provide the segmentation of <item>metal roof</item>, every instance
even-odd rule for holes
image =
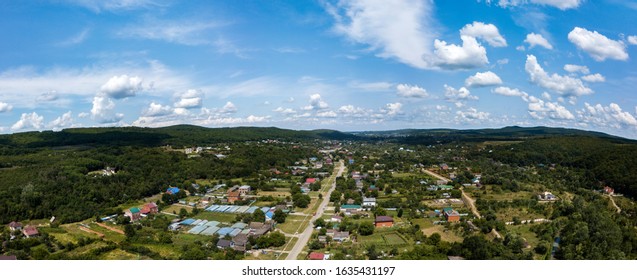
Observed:
[[[233,231],[235,229],[228,227],[224,227],[220,229],[216,232],[221,236],[223,236],[227,235]]]
[[[247,224],[240,222],[238,222],[234,224],[230,227],[234,228],[243,229],[247,227]]]
[[[200,233],[200,234],[205,235],[212,235],[216,233],[220,228],[215,226],[211,226],[201,232]]]
[[[209,227],[203,226],[195,226],[195,227],[188,231],[188,233],[194,234],[198,234],[207,229]]]
[[[233,237],[236,236],[241,233],[242,230],[237,228],[238,229],[235,229],[231,232],[228,234]]]
[[[253,207],[249,207],[247,211],[246,212],[246,213],[250,213],[251,214],[255,212],[253,211],[257,211],[255,210],[260,208],[256,206],[251,206]]]
[[[190,218],[185,220],[181,222],[180,223],[180,224],[185,225],[192,225],[195,221],[194,219]]]
[[[209,221],[211,222],[207,222],[205,225],[209,227],[217,226],[221,223],[217,221]]]

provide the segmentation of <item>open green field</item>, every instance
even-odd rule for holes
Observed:
[[[277,190],[275,191],[259,191],[258,194],[259,196],[264,197],[271,196],[275,198],[284,198],[292,195],[291,194],[289,191],[281,190]]]
[[[286,233],[290,234],[294,234],[298,231],[302,231],[307,227],[308,223],[309,223],[310,217],[297,216],[289,215],[286,219],[285,223],[281,224],[277,224],[277,228]]]
[[[196,215],[195,215],[191,218],[195,219],[199,219],[211,221],[217,221],[223,223],[234,223],[235,219],[237,215],[236,214],[224,213],[212,212],[206,211],[202,211]]]
[[[140,256],[125,251],[120,249],[116,249],[109,252],[100,255],[100,259],[103,260],[135,260],[140,259]]]
[[[444,225],[434,225],[433,222],[439,220],[438,218],[422,218],[418,219],[414,219],[410,221],[413,223],[419,225],[424,235],[429,236],[434,233],[438,233],[443,241],[452,242],[462,242],[463,238],[451,230],[447,230]]]

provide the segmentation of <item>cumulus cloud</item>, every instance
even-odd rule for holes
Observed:
[[[402,109],[403,104],[396,102],[398,103],[390,103],[386,104],[386,106],[379,111],[382,111],[380,112],[389,116],[394,116],[402,113],[401,109]]]
[[[467,88],[463,87],[457,90],[454,88],[445,84],[444,86],[445,90],[445,96],[447,101],[453,103],[458,107],[463,107],[465,102],[469,100],[476,100],[480,99],[476,96],[471,95],[470,91]]]
[[[566,64],[564,67],[564,70],[570,73],[574,73],[579,72],[583,74],[589,74],[590,72],[588,67],[587,66],[583,66],[570,64]]]
[[[314,94],[310,96],[310,98],[309,105],[302,108],[305,110],[320,110],[329,108],[329,105],[324,101],[322,99],[320,94]]]
[[[632,45],[637,45],[637,36],[628,36],[627,38],[627,42]]]
[[[523,41],[528,44],[529,44],[529,48],[532,48],[536,46],[541,46],[547,49],[552,50],[553,46],[549,43],[547,39],[544,38],[541,34],[531,33],[526,35],[526,39]]]
[[[601,34],[596,31],[590,31],[586,29],[578,27],[575,27],[568,35],[568,39],[580,49],[589,54],[595,61],[603,61],[607,59],[611,59],[625,61],[629,58],[624,42],[612,40]]]
[[[524,5],[529,3],[533,4],[551,6],[557,8],[561,10],[573,9],[579,7],[585,0],[499,0],[498,5],[502,7],[512,7]],[[497,0],[486,0],[487,3],[495,2]]]
[[[341,106],[338,110],[338,112],[345,116],[350,117],[361,117],[365,116],[369,114],[369,111],[365,109],[351,105],[343,105],[345,106]]]
[[[474,22],[471,24],[467,24],[460,30],[460,34],[480,39],[486,41],[490,45],[494,47],[506,47],[507,43],[503,36],[501,36],[498,29],[495,25],[491,24],[487,24],[480,22]]]
[[[493,88],[492,92],[500,95],[507,96],[523,97],[527,97],[529,96],[527,93],[515,88],[503,87],[498,87],[494,89]]]
[[[192,89],[188,89],[187,91],[180,93],[176,94],[177,101],[174,105],[174,107],[179,108],[189,109],[194,108],[200,108],[202,105],[202,93],[198,90]]]
[[[585,103],[584,108],[578,112],[579,117],[586,123],[591,123],[601,127],[623,128],[630,127],[637,127],[637,119],[630,113],[622,110],[622,109],[617,103],[610,103],[609,106],[604,106],[600,104],[592,105]]]
[[[456,112],[457,120],[461,122],[469,122],[479,120],[485,120],[489,119],[490,113],[486,112],[481,112],[474,108],[469,108],[465,111],[458,111]]]
[[[567,109],[563,106],[556,103],[550,102],[546,102],[534,97],[530,98],[528,106],[529,113],[533,118],[538,119],[543,119],[547,117],[554,120],[572,120],[576,117]]]
[[[418,86],[405,84],[400,84],[396,86],[396,88],[398,96],[410,98],[424,98],[429,96],[429,95],[425,89]]]
[[[0,113],[8,112],[12,110],[13,108],[13,106],[9,104],[4,102],[0,102]]]
[[[436,65],[444,69],[454,70],[475,68],[483,66],[489,63],[485,48],[477,42],[476,38],[464,35],[460,37],[463,42],[462,46],[447,43],[447,42],[436,39],[434,42],[434,48],[435,60],[437,60]]]
[[[68,111],[61,116],[50,122],[48,125],[50,127],[54,130],[59,130],[65,128],[72,127],[73,125],[72,111]]]
[[[132,97],[136,95],[136,93],[143,90],[142,79],[136,76],[134,77],[130,77],[127,75],[123,75],[119,76],[115,76],[110,79],[101,87],[100,92],[105,95],[115,99],[120,99],[128,97]]]
[[[502,84],[502,81],[499,76],[494,73],[490,71],[485,72],[477,72],[475,75],[471,76],[465,80],[465,85],[468,87],[484,87],[498,85]]]
[[[335,32],[345,36],[351,41],[362,44],[369,45],[372,50],[376,51],[378,56],[385,58],[391,58],[416,68],[427,69],[433,67],[429,63],[422,59],[423,55],[430,53],[429,45],[435,35],[432,26],[433,3],[428,1],[410,0],[393,1],[391,6],[382,1],[366,0],[356,0],[354,1],[339,1],[335,4],[325,4],[327,11],[332,15],[336,22],[334,28]]]
[[[238,111],[237,107],[231,102],[229,101],[220,109],[220,113],[223,114],[232,114],[237,112]]]
[[[316,114],[317,117],[330,118],[336,118],[337,116],[336,112],[332,111],[326,111],[324,112],[320,112]]]
[[[594,74],[593,74],[581,77],[581,79],[587,82],[595,83],[596,82],[605,82],[605,77],[602,75],[598,73]]]
[[[554,91],[566,96],[578,96],[592,94],[593,92],[590,88],[586,87],[580,79],[556,74],[548,75],[538,62],[535,56],[528,54],[525,66],[525,70],[529,74],[531,82],[543,88]]]
[[[144,110],[142,114],[144,116],[148,116],[152,117],[163,116],[171,114],[174,110],[169,106],[168,105],[164,106],[160,104],[153,102],[152,102],[147,109]]]
[[[119,121],[123,119],[124,115],[120,113],[114,113],[115,104],[113,100],[105,96],[98,95],[93,98],[91,113],[92,119],[100,123],[114,123]]]
[[[550,94],[546,92],[545,91],[542,95],[542,98],[546,99],[544,100],[549,100],[549,102],[552,98]]]
[[[20,120],[13,124],[11,128],[12,130],[17,131],[15,130],[34,129],[38,130],[43,127],[44,119],[41,115],[40,117],[36,112],[31,112],[33,113],[22,113]]]

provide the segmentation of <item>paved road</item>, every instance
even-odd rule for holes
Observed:
[[[308,242],[311,236],[313,229],[313,224],[315,220],[319,217],[321,217],[325,209],[329,202],[330,195],[334,190],[336,186],[335,179],[331,187],[327,192],[328,193],[323,193],[323,200],[321,204],[320,204],[316,213],[310,220],[310,222],[305,229],[299,236],[299,238],[295,245],[287,256],[286,260],[296,260],[298,256]],[[341,160],[339,169],[335,177],[340,177],[344,171],[345,167],[343,160]]]

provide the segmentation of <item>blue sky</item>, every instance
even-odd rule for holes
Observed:
[[[36,0],[32,1],[1,1],[0,10],[0,133],[96,126],[163,126],[186,123],[211,127],[244,126],[273,126],[295,129],[328,128],[349,131],[413,128],[471,128],[548,125],[600,131],[637,139],[637,1],[603,0],[484,0],[432,1],[428,0],[286,1],[68,0]]]

